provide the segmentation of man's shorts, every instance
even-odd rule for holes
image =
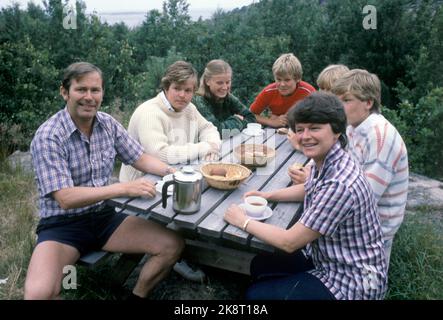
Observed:
[[[38,236],[37,243],[38,244],[44,241],[55,241],[75,247],[82,255],[90,251],[96,251],[102,248],[117,228],[128,215],[121,213],[116,213],[113,207],[106,207],[99,211],[89,212],[84,214],[71,216],[57,216],[41,219],[37,227],[36,232]]]

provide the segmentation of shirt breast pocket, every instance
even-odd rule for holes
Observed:
[[[105,150],[101,152],[100,167],[100,177],[106,180],[112,173],[114,165],[115,155],[116,157],[116,152],[113,148],[109,150]]]

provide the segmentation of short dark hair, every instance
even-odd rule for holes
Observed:
[[[295,127],[297,123],[311,123],[330,124],[332,130],[335,134],[340,133],[339,140],[343,149],[347,144],[346,130],[347,124],[346,116],[343,105],[336,95],[324,92],[315,92],[302,100],[289,110],[287,115],[289,123],[291,129],[295,132]]]
[[[90,63],[86,62],[77,62],[70,65],[64,70],[62,82],[62,86],[65,90],[69,91],[69,89],[73,79],[76,80],[80,78],[89,73],[96,72],[99,74],[102,80],[102,89],[104,89],[104,84],[102,71],[96,66]]]

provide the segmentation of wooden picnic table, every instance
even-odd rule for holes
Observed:
[[[114,198],[107,202],[119,211],[125,211],[165,225],[181,233],[186,240],[185,258],[195,262],[246,274],[249,274],[249,261],[257,252],[271,252],[275,249],[244,231],[225,222],[223,218],[225,210],[232,204],[242,204],[244,193],[253,189],[265,191],[286,187],[292,184],[287,173],[289,166],[296,162],[304,163],[306,158],[303,154],[293,149],[286,136],[277,134],[275,129],[264,129],[263,135],[253,137],[240,134],[223,141],[221,152],[221,162],[239,162],[232,152],[236,146],[246,143],[262,143],[277,150],[275,159],[264,167],[253,168],[250,177],[234,190],[220,190],[210,187],[204,180],[201,199],[201,209],[195,214],[187,215],[175,213],[172,208],[172,197],[168,198],[167,208],[162,208],[161,194],[157,193],[154,198]],[[264,222],[286,229],[298,220],[300,203],[277,203],[269,202],[274,214]],[[144,177],[155,181],[161,180],[158,176],[148,174]],[[195,162],[190,164],[197,170],[201,164]]]

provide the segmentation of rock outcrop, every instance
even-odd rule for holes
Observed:
[[[33,174],[33,169],[32,160],[30,152],[24,152],[16,150],[12,155],[10,155],[7,159],[7,160],[12,169],[16,169],[20,168],[27,173]]]
[[[428,207],[443,209],[443,182],[436,180],[417,174],[411,173],[409,179],[408,199],[407,204],[407,209],[411,210],[418,207],[425,206],[430,206]]]

